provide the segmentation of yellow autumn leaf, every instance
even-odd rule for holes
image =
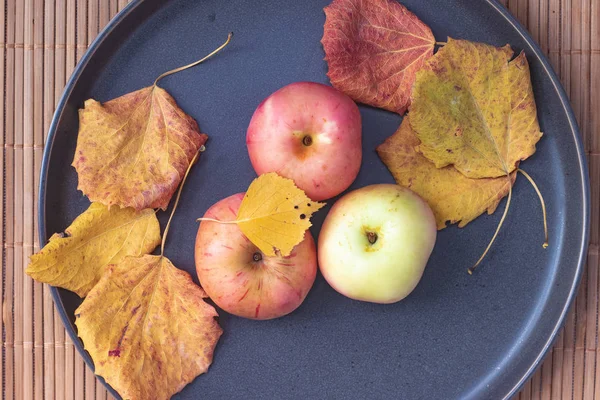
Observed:
[[[207,371],[212,361],[213,353],[222,331],[215,319],[218,315],[215,309],[204,301],[207,296],[205,292],[193,282],[189,274],[176,268],[166,257],[146,255],[141,257],[127,257],[117,264],[109,267],[106,273],[75,312],[78,334],[94,362],[96,374],[102,376],[124,399],[139,400],[168,399],[199,375]]]
[[[311,226],[310,217],[326,204],[313,201],[300,189],[294,184],[293,180],[282,177],[275,173],[268,173],[260,176],[251,183],[242,201],[235,221],[219,221],[208,218],[199,219],[223,223],[233,223],[238,225],[245,236],[265,254],[269,256],[275,256],[277,251],[284,256],[289,256],[294,247],[303,240],[305,231]]]
[[[471,179],[466,177],[450,165],[439,169],[431,162],[415,149],[421,143],[410,127],[408,115],[403,121],[398,131],[377,148],[377,153],[393,175],[398,184],[409,188],[423,198],[430,206],[434,213],[438,229],[444,229],[447,223],[451,224],[459,222],[459,227],[463,227],[486,211],[491,214],[495,211],[501,199],[508,194],[510,182],[504,177],[494,178]],[[514,183],[516,171],[510,175]]]
[[[424,69],[418,72],[413,90],[410,117],[411,126],[422,143],[418,150],[439,168],[451,165],[469,178],[489,178],[506,176],[517,168],[519,162],[535,153],[535,145],[542,136],[538,123],[528,64],[524,52],[511,61],[513,52],[509,45],[499,48],[485,44],[459,40],[448,39],[448,43],[426,61]]]
[[[495,240],[508,212],[512,195],[512,173],[519,170],[531,182],[541,201],[545,235],[544,247],[548,246],[548,238],[545,208],[543,197],[532,178],[517,166],[535,152],[535,146],[542,136],[538,122],[528,63],[524,51],[512,60],[513,52],[509,45],[499,48],[490,45],[448,38],[448,43],[426,62],[424,68],[418,72],[413,89],[410,111],[410,124],[421,143],[417,149],[439,169],[451,165],[468,178],[490,178],[505,177],[509,191],[506,207],[494,234],[481,257],[469,270],[471,272],[480,264]]]
[[[154,210],[148,209],[138,212],[131,208],[107,207],[99,203],[92,203],[87,210],[77,217],[69,227],[65,230],[65,234],[54,234],[47,245],[31,258],[31,262],[26,271],[29,276],[38,281],[70,290],[84,297],[98,281],[109,264],[120,262],[125,256],[137,256],[152,252],[160,242],[160,226]]]
[[[73,165],[78,173],[78,187],[91,201],[122,207],[132,207],[138,210],[146,208],[166,208],[192,158],[207,139],[206,134],[201,134],[195,120],[180,109],[173,98],[163,88],[153,85],[122,96],[102,104],[92,99],[86,101],[83,109],[79,110],[79,132]]]

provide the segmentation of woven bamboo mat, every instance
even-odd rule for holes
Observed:
[[[32,281],[23,273],[30,255],[39,249],[36,218],[37,192],[43,147],[55,105],[72,70],[100,29],[126,4],[128,0],[1,0],[0,10],[0,83],[3,87],[0,103],[0,145],[5,148],[0,157],[3,172],[0,176],[4,194],[0,209],[4,222],[0,237],[3,245],[1,290],[3,317],[0,322],[3,338],[0,399],[106,399],[111,398],[76,352],[55,310],[48,288]],[[503,4],[525,25],[550,59],[569,95],[582,131],[592,179],[592,232],[588,261],[578,297],[558,341],[541,366],[519,395],[520,399],[600,399],[600,352],[598,348],[599,266],[598,250],[600,223],[600,0],[502,0]]]

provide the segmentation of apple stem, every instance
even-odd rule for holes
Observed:
[[[231,221],[224,221],[212,218],[202,217],[204,218],[198,218],[197,221],[203,221],[214,222],[222,224],[236,224],[240,221],[235,220]]]
[[[378,238],[378,235],[374,232],[367,232],[367,238],[370,244],[375,244]]]
[[[253,255],[253,261],[258,262],[262,260],[262,254],[259,252],[255,252]]]
[[[542,209],[543,217],[544,228],[545,240],[542,246],[543,248],[547,248],[549,245],[548,233],[547,220],[547,216],[545,202],[541,193],[539,189],[531,176],[526,172],[519,168],[516,170],[526,177],[533,187],[539,197]]]
[[[302,141],[303,145],[308,146],[312,145],[312,140],[311,136],[307,135],[303,137]]]
[[[158,81],[167,76],[188,69],[197,65],[207,60],[216,54],[220,51],[226,46],[228,45],[233,35],[233,31],[228,34],[227,40],[223,44],[203,58],[190,64],[183,66],[177,68],[166,72],[160,75],[154,82],[155,87]]]
[[[182,181],[179,188],[174,205],[171,211],[167,224],[163,233],[161,244],[161,249],[160,254],[162,258],[166,241],[166,240],[173,217],[178,205],[183,187],[185,183],[190,171],[192,166],[194,165],[198,158],[200,153],[204,152],[206,148],[203,144],[196,153],[190,162]]]

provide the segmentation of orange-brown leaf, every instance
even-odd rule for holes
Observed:
[[[377,148],[377,152],[392,174],[398,184],[409,188],[422,197],[431,207],[435,216],[438,229],[443,229],[447,223],[454,223],[459,222],[459,227],[463,227],[468,223],[486,211],[491,214],[495,211],[501,199],[508,194],[510,184],[514,181],[516,172],[511,175],[511,183],[506,177],[494,178],[470,179],[466,177],[451,166],[444,167],[439,169],[431,162],[415,149],[421,143],[410,127],[409,117],[405,117],[398,131]]]
[[[201,134],[194,119],[183,112],[167,92],[157,86],[151,86],[125,95],[102,104],[92,99],[86,101],[83,109],[79,111],[80,124],[77,146],[73,164],[78,173],[79,182],[78,187],[91,201],[100,202],[108,206],[132,207],[138,210],[146,208],[166,208],[192,158],[207,139],[207,135]]]
[[[421,21],[416,16],[395,0],[333,0],[332,4],[325,8],[326,19],[322,41],[329,68],[328,75],[333,86],[349,95],[356,101],[403,114],[409,103],[411,90],[416,74],[428,57],[433,54],[435,39],[429,27]]]
[[[194,284],[189,274],[178,269],[165,257],[147,255],[140,257],[127,257],[117,265],[112,265],[75,312],[78,333],[94,362],[96,374],[102,376],[125,399],[138,400],[168,399],[199,375],[207,371],[212,361],[214,349],[222,331],[215,319],[217,315],[215,309],[204,301],[207,296],[203,289]]]

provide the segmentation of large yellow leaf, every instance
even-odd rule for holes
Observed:
[[[92,99],[86,101],[79,113],[79,133],[73,165],[78,173],[78,187],[91,201],[123,207],[132,207],[138,210],[146,208],[166,208],[171,197],[182,178],[191,160],[207,139],[206,135],[200,133],[195,120],[180,109],[173,98],[164,90],[155,85],[125,95],[102,104]]]
[[[410,123],[421,143],[419,150],[439,168],[452,165],[467,177],[478,178],[506,176],[517,168],[518,163],[534,153],[537,141],[541,138],[527,60],[523,52],[510,62],[513,52],[509,46],[498,48],[485,44],[449,39],[447,44],[426,62],[424,69],[417,73],[410,110]]]
[[[150,253],[160,242],[160,226],[153,210],[148,209],[138,212],[130,208],[120,209],[116,207],[109,208],[99,203],[92,203],[88,209],[75,219],[63,234],[54,234],[47,245],[39,252],[31,257],[31,262],[26,271],[34,280],[71,290],[83,298],[98,281],[109,264],[120,262],[125,256],[136,256]]]
[[[407,116],[403,121],[398,131],[377,148],[378,154],[390,171],[398,184],[409,188],[422,197],[429,204],[433,211],[436,219],[438,229],[443,229],[447,223],[454,223],[459,222],[459,227],[463,227],[468,223],[486,211],[490,214],[494,212],[502,198],[508,194],[510,182],[506,177],[474,179],[467,178],[450,165],[439,169],[415,149],[421,143],[412,130]],[[516,172],[510,175],[513,183]]]
[[[274,173],[268,173],[260,176],[251,183],[240,206],[236,222],[244,234],[264,253],[271,256],[275,256],[275,252],[279,251],[283,256],[289,256],[294,247],[303,240],[305,231],[311,226],[310,218],[312,214],[324,206],[324,203],[315,202],[308,198],[302,190],[296,187],[291,179],[284,178]]]
[[[78,333],[94,362],[95,373],[103,377],[124,399],[139,400],[168,399],[199,375],[207,371],[212,361],[214,349],[222,331],[215,319],[218,315],[214,308],[205,302],[206,293],[193,282],[189,274],[178,269],[165,257],[147,255],[140,257],[127,257],[118,264],[110,266],[107,273],[92,290],[75,313]]]

